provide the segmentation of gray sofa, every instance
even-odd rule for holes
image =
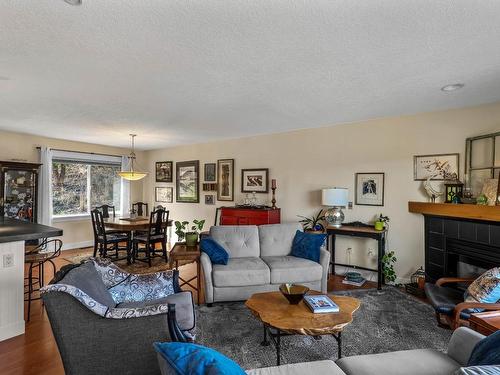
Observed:
[[[320,263],[290,255],[293,241],[296,231],[303,228],[297,223],[255,226],[215,226],[210,228],[210,236],[225,248],[229,255],[229,260],[227,265],[212,264],[209,257],[203,252],[201,256],[201,263],[203,268],[205,281],[205,295],[206,303],[247,300],[254,293],[278,290],[280,283],[299,283],[307,286],[312,289],[327,293],[327,283],[330,254],[325,248],[321,248]]]
[[[453,375],[457,369],[466,365],[474,347],[484,336],[466,327],[461,327],[454,332],[449,343],[447,353],[443,353],[432,349],[421,349],[345,357],[335,362],[329,360],[285,365],[251,370],[246,373],[250,375],[303,375],[310,374],[335,375]]]
[[[108,260],[96,258],[79,265],[68,265],[63,267],[49,285],[41,289],[42,297],[63,363],[66,374],[76,375],[83,374],[114,374],[155,375],[160,373],[153,344],[157,341],[188,341],[195,324],[194,306],[191,292],[181,292],[178,283],[178,271],[167,271],[144,275],[130,274],[117,267]]]

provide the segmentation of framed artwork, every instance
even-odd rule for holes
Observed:
[[[202,186],[203,191],[217,191],[217,183],[203,183]]]
[[[218,179],[217,194],[217,200],[222,201],[234,201],[234,159],[223,159],[217,161],[217,175]]]
[[[173,162],[171,161],[164,161],[162,162],[156,162],[156,166],[155,170],[156,174],[156,182],[163,182],[172,183],[173,181]]]
[[[187,203],[199,203],[199,160],[193,161],[176,162],[176,202]]]
[[[252,192],[261,193],[268,193],[269,191],[268,181],[269,169],[265,168],[260,169],[242,169],[241,174],[241,192],[252,193]]]
[[[355,173],[355,204],[359,205],[378,206],[384,206],[384,179],[385,175],[381,172],[376,172],[374,173]]]
[[[216,163],[208,163],[204,164],[204,181],[207,182],[216,182]]]
[[[169,203],[173,203],[173,188],[171,187],[155,187],[155,201],[158,202]]]
[[[459,153],[454,153],[452,154],[419,155],[414,156],[414,181],[420,181],[427,180],[430,176],[432,180],[459,180]]]
[[[215,203],[215,195],[205,195],[205,204],[210,205],[214,205]]]

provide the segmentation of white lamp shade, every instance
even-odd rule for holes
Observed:
[[[335,207],[346,207],[348,204],[348,189],[344,188],[339,188],[335,187],[335,188],[322,189],[322,205],[326,206]]]

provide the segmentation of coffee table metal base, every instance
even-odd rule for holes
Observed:
[[[277,366],[280,366],[281,362],[281,338],[284,336],[293,336],[294,334],[285,333],[279,329],[270,326],[266,324],[263,325],[264,338],[260,345],[265,346],[269,346],[272,341],[276,349],[277,359]],[[341,330],[336,334],[331,334],[337,342],[338,346],[338,359],[340,359],[342,355],[341,349],[342,339]],[[312,336],[317,340],[321,339],[321,336]],[[277,332],[273,332],[272,330],[273,329]],[[271,341],[268,341],[270,337]]]

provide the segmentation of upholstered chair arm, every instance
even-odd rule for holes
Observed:
[[[436,283],[437,286],[442,286],[446,284],[453,283],[461,282],[462,283],[471,283],[476,279],[472,278],[468,278],[450,277],[444,277],[437,280]]]
[[[321,286],[321,292],[323,293],[327,293],[328,276],[330,263],[330,252],[325,249],[327,248],[323,247],[320,250],[320,263],[323,269],[322,275]]]
[[[464,302],[457,304],[454,310],[454,323],[453,321],[454,327],[452,328],[457,328],[460,324],[460,316],[462,311],[469,309],[481,309],[489,311],[493,311],[500,310],[500,303],[489,303],[469,302]]]
[[[202,252],[201,255],[200,260],[203,271],[204,278],[205,294],[205,303],[214,303],[214,295],[212,277],[212,263],[210,259],[206,253]]]
[[[481,334],[466,327],[460,327],[454,331],[448,345],[447,355],[451,358],[457,362],[462,366],[466,366],[471,354],[474,347],[480,340],[484,338],[484,335]]]

